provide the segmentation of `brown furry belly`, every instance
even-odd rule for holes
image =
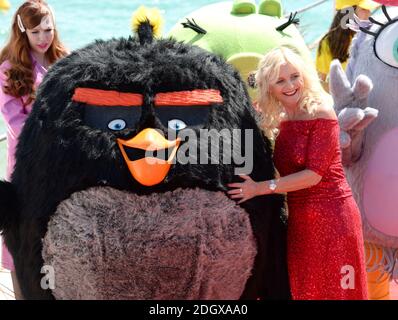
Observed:
[[[106,187],[100,187],[78,192],[60,204],[55,214],[49,222],[48,230],[43,243],[43,256],[45,265],[53,267],[55,278],[55,288],[52,292],[57,299],[238,299],[242,293],[253,266],[256,248],[248,214],[231,200],[223,192],[212,192],[200,189],[180,189],[162,194],[158,193],[142,196]]]

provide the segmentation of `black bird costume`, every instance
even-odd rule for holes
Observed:
[[[32,111],[22,131],[16,155],[17,162],[11,182],[0,182],[0,226],[14,261],[22,292],[26,299],[284,299],[290,298],[286,262],[286,226],[283,195],[257,197],[239,206],[226,195],[227,184],[238,181],[235,170],[243,164],[236,161],[238,155],[249,154],[253,159],[253,169],[250,175],[255,180],[272,179],[275,175],[270,144],[258,129],[247,92],[237,72],[220,58],[199,48],[174,41],[153,39],[151,22],[147,20],[140,25],[137,37],[133,38],[96,42],[59,61],[49,71],[40,88]],[[201,134],[205,130],[230,133],[229,139],[220,139],[218,153],[210,152],[208,136],[204,138]],[[243,134],[235,136],[232,130],[250,133],[254,144],[248,144]],[[188,128],[196,137],[180,137]],[[232,150],[229,159],[223,150]],[[186,155],[189,162],[180,161]]]

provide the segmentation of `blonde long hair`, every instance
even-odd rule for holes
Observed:
[[[256,82],[258,89],[258,96],[257,103],[261,111],[259,124],[265,135],[271,139],[273,139],[277,136],[280,123],[286,115],[285,114],[283,107],[280,103],[270,92],[270,84],[275,83],[279,76],[280,68],[284,63],[289,63],[295,67],[300,73],[303,79],[304,84],[303,93],[299,103],[299,109],[309,114],[313,114],[322,100],[322,88],[313,66],[306,65],[305,61],[292,49],[288,47],[279,47],[267,53],[259,63],[259,67],[256,73]]]

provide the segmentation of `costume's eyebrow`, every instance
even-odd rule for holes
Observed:
[[[163,93],[158,93],[155,97],[155,106],[208,106],[212,104],[218,104],[223,103],[223,99],[221,95],[219,90],[209,89],[196,89],[198,90],[187,91],[183,91]]]
[[[300,19],[295,17],[297,16],[297,12],[293,13],[295,14],[291,13],[290,14],[289,18],[287,22],[277,27],[276,30],[282,32],[288,27],[293,24],[295,25],[299,25],[300,21]]]
[[[184,22],[180,24],[185,28],[188,28],[193,30],[198,34],[206,34],[207,32],[207,31],[199,26],[194,19],[190,20],[187,17],[187,22]]]
[[[371,22],[380,26],[385,26],[385,24],[378,21],[372,17],[370,17],[367,19]]]
[[[387,9],[385,5],[383,5],[382,8],[382,10],[388,21],[391,22],[392,20],[387,11]]]
[[[378,33],[373,32],[363,27],[359,27],[359,29],[363,32],[372,36],[377,37],[378,35]]]
[[[372,23],[378,25],[382,27],[376,32],[373,32],[365,28],[361,27],[360,26],[360,30],[364,32],[377,38],[378,36],[384,28],[393,23],[396,23],[398,20],[396,19],[392,19],[388,13],[387,9],[385,5],[383,5],[382,8],[383,13],[386,18],[387,18],[388,22],[386,23],[382,23],[371,17],[370,16],[368,20]]]
[[[115,91],[95,89],[91,88],[76,88],[72,100],[75,102],[83,103],[91,105],[100,106],[124,106],[128,107],[133,106],[143,106],[143,95],[136,93],[127,93]]]

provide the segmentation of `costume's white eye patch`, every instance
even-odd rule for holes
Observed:
[[[388,25],[380,31],[375,40],[375,52],[378,58],[385,63],[395,68],[398,68],[398,21],[396,21]]]
[[[126,128],[126,122],[122,119],[115,119],[108,124],[108,128],[112,130],[113,131],[120,131]]]
[[[173,119],[168,122],[168,127],[173,130],[178,132],[179,131],[185,129],[187,126],[184,121],[177,119]]]

